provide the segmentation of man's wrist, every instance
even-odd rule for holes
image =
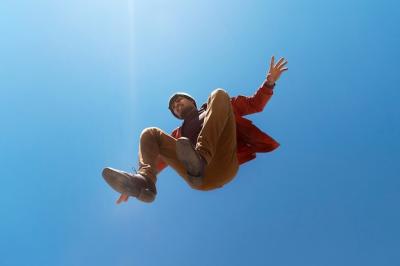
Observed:
[[[275,86],[275,82],[273,81],[271,81],[267,79],[264,81],[264,85],[268,87],[274,87]]]

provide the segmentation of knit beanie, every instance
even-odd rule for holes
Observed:
[[[176,118],[181,119],[173,112],[172,105],[175,99],[180,96],[186,98],[190,100],[194,103],[195,107],[197,108],[196,102],[195,102],[194,98],[190,95],[186,93],[182,92],[176,92],[170,97],[169,102],[169,107],[168,107],[171,112]]]

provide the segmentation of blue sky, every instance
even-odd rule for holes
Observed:
[[[398,62],[400,58],[399,5],[396,1],[313,1],[309,0],[257,1],[93,1],[6,1],[0,2],[0,118],[0,165],[2,170],[0,192],[0,265],[275,265],[386,265],[400,265],[400,214],[398,204],[400,200],[400,123]],[[159,193],[155,202],[149,205],[131,199],[127,204],[116,205],[117,194],[106,185],[101,176],[102,167],[109,166],[129,171],[136,166],[139,136],[144,127],[157,126],[169,132],[181,123],[167,109],[168,97],[175,91],[186,91],[203,103],[213,89],[221,87],[233,95],[252,95],[264,79],[271,55],[287,57],[289,69],[277,83],[274,96],[263,112],[250,116],[254,123],[281,143],[281,147],[273,153],[261,154],[256,159],[242,166],[236,178],[222,189],[209,192],[192,191],[185,182],[169,168],[161,173],[157,184]]]

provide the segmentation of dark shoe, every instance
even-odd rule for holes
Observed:
[[[149,178],[140,174],[133,174],[108,167],[103,169],[102,175],[106,182],[117,192],[126,194],[130,196],[135,197],[142,201],[147,202],[153,202],[157,193],[155,185],[153,181]]]
[[[176,151],[178,159],[183,163],[187,172],[191,179],[198,179],[204,177],[204,171],[206,162],[195,150],[192,145],[190,140],[186,137],[182,137],[177,140],[176,145]]]

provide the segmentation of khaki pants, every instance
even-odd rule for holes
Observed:
[[[157,172],[156,167],[158,158],[160,158],[175,170],[179,175],[185,179],[192,188],[202,190],[211,190],[222,186],[232,180],[239,168],[237,159],[236,126],[235,118],[229,96],[223,89],[217,89],[213,91],[208,99],[208,104],[202,130],[200,131],[195,149],[200,153],[207,162],[207,164],[202,185],[195,185],[191,183],[183,164],[177,159],[176,150],[176,139],[158,128],[153,127],[144,129],[140,137],[139,156],[139,168],[138,172],[151,178],[156,181]]]

